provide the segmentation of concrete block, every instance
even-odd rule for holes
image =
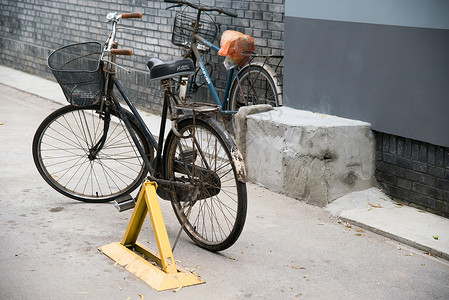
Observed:
[[[239,140],[245,139],[243,152],[247,168],[248,180],[262,184],[272,190],[279,192],[314,205],[322,207],[336,199],[348,193],[369,188],[375,186],[375,140],[368,123],[288,108],[281,107],[266,112],[251,114],[246,114],[246,129],[244,133],[240,132]]]
[[[235,131],[235,140],[240,151],[245,158],[246,151],[246,143],[247,121],[247,115],[254,114],[268,111],[273,109],[272,105],[266,104],[256,105],[241,107],[234,117]]]

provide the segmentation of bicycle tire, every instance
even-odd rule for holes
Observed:
[[[39,172],[45,181],[58,192],[73,199],[85,202],[107,202],[133,191],[141,184],[147,174],[147,170],[142,159],[125,126],[115,110],[110,109],[110,121],[108,133],[103,148],[93,157],[89,158],[89,150],[101,138],[104,128],[104,118],[100,118],[99,112],[99,105],[80,107],[68,105],[56,110],[45,119],[38,128],[33,139],[32,151],[34,162]],[[148,158],[152,159],[153,153],[139,125],[131,113],[124,111]]]
[[[269,104],[274,107],[280,106],[280,92],[275,79],[272,74],[273,72],[269,71],[268,66],[264,65],[263,66],[256,64],[251,64],[244,67],[239,71],[238,76],[239,80],[235,79],[232,85],[229,98],[229,106],[231,110],[236,111],[243,106],[261,104]]]
[[[189,237],[199,246],[210,251],[221,251],[233,245],[241,234],[246,218],[247,204],[246,183],[238,180],[238,171],[231,153],[237,151],[233,140],[225,133],[223,128],[214,120],[206,120],[188,118],[178,123],[178,132],[183,135],[195,133],[193,138],[180,138],[170,131],[164,151],[166,176],[167,179],[177,181],[190,182],[192,187],[188,190],[177,189],[171,188],[170,194],[172,206],[178,220]]]

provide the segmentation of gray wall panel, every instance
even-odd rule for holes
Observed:
[[[449,29],[449,1],[445,0],[286,0],[286,6],[285,10],[286,16],[307,18],[329,20],[357,22],[389,25],[406,26],[428,28],[445,29]]]
[[[375,130],[424,141],[438,145],[449,146],[449,74],[449,30],[431,29],[324,20],[292,17],[285,17],[285,47],[284,102],[286,106],[342,116],[370,122]]]

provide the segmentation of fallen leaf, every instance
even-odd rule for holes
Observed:
[[[356,228],[354,229],[358,232],[364,232],[364,230],[360,228]]]
[[[437,240],[439,239],[439,236],[433,236],[434,239]]]
[[[308,278],[309,276],[309,274],[307,274],[302,277],[304,278]]]
[[[195,272],[197,268],[198,270],[199,266],[198,264],[197,266],[192,269],[193,270],[187,269],[185,269],[198,277],[202,277],[200,276]],[[231,259],[234,259],[230,257],[228,257]]]
[[[291,265],[292,268],[297,269],[306,269],[303,267],[296,267],[298,266]]]
[[[382,206],[380,204],[374,205],[370,203],[367,204],[375,208],[382,208]]]
[[[358,236],[362,236],[362,234],[360,233],[356,233],[353,235]]]
[[[0,122],[0,125],[3,125],[3,122]]]
[[[172,291],[175,292],[179,292],[182,288],[182,286],[179,287]]]
[[[144,298],[139,292],[138,296],[140,296],[140,299],[143,300]]]
[[[237,261],[237,259],[233,257],[228,257],[229,259]]]

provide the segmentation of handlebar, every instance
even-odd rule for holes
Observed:
[[[122,19],[134,18],[138,18],[141,19],[142,17],[142,13],[138,12],[140,13],[122,13],[121,16]]]
[[[130,49],[115,49],[116,45],[115,40],[117,28],[117,23],[122,19],[129,19],[133,18],[142,19],[142,13],[138,12],[117,14],[119,13],[115,12],[113,13],[109,13],[106,18],[108,22],[112,22],[112,30],[106,42],[104,52],[109,53],[113,55],[124,55],[131,56],[133,51]]]
[[[191,7],[200,11],[213,11],[233,17],[237,17],[237,14],[229,12],[226,11],[220,8],[215,8],[203,6],[196,5],[186,1],[178,0],[164,0],[164,2],[169,3],[177,4],[177,6],[180,6],[185,5]]]
[[[110,50],[111,54],[116,55],[124,55],[131,56],[133,52],[132,49],[112,49]]]

